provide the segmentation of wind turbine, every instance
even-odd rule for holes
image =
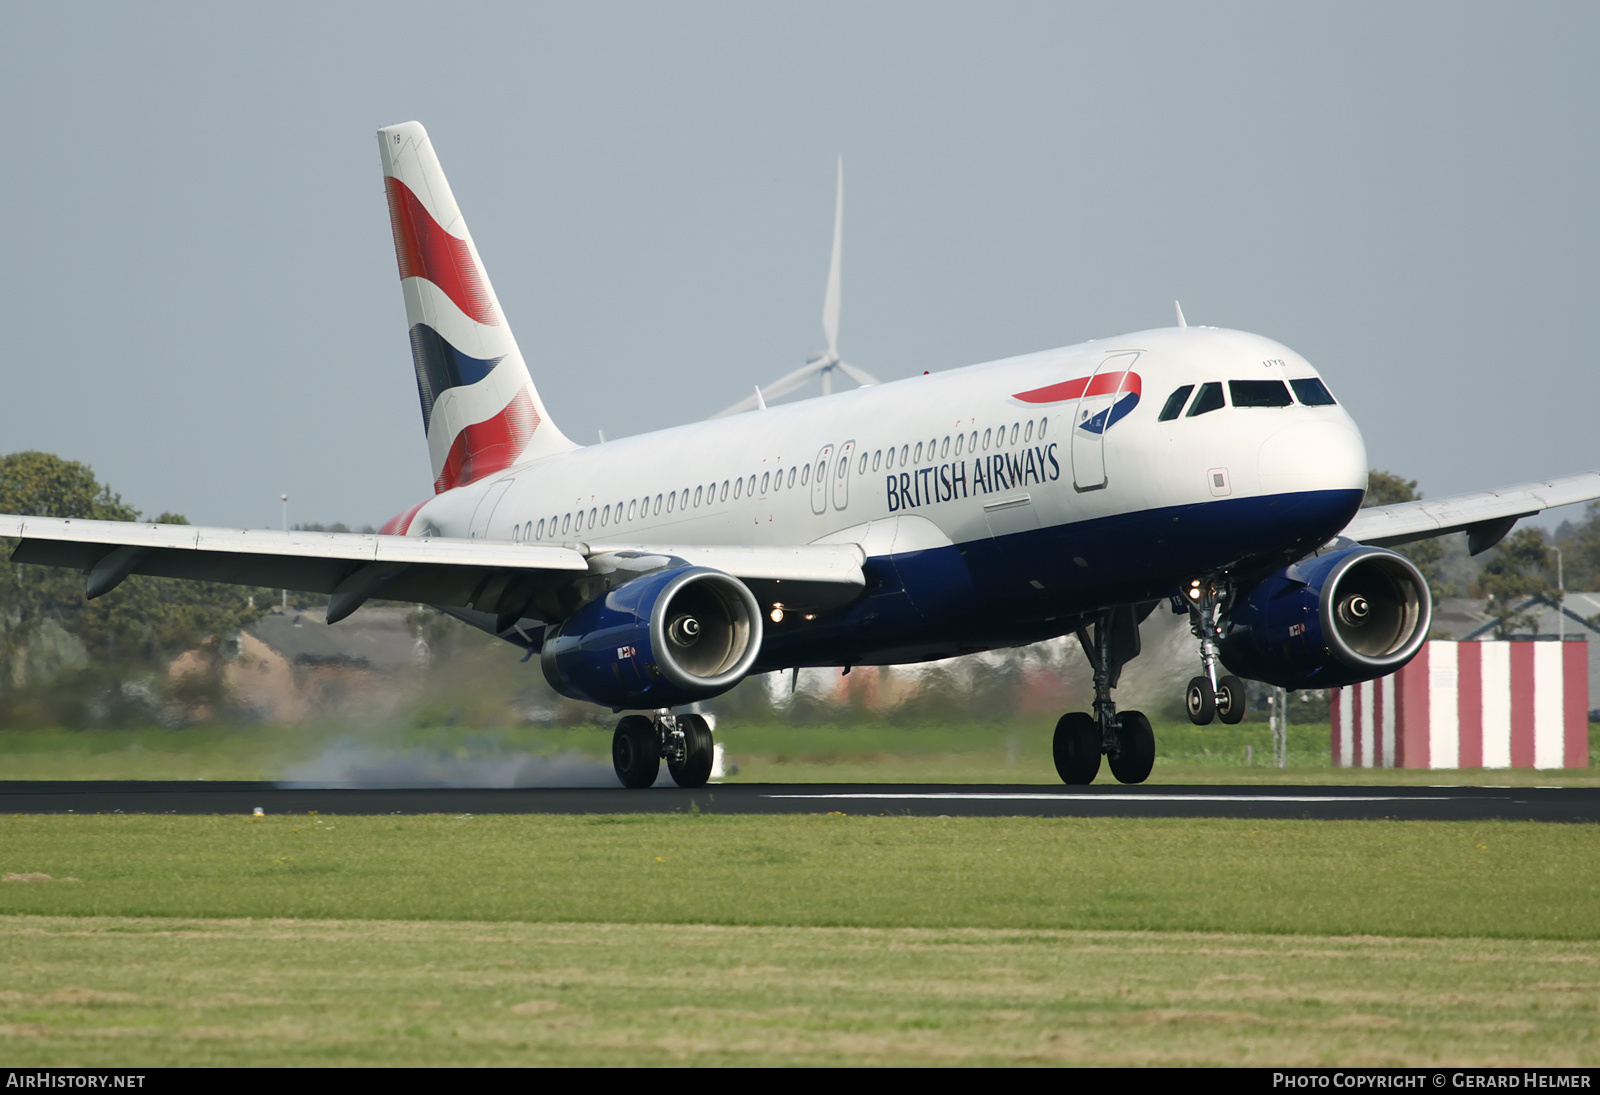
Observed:
[[[841,293],[842,216],[843,184],[841,157],[838,165],[835,218],[832,253],[822,312],[823,329],[827,340],[827,349],[819,356],[810,360],[803,367],[784,376],[765,387],[757,387],[753,395],[711,416],[720,417],[745,411],[758,407],[765,409],[767,399],[781,397],[801,387],[815,377],[820,377],[822,395],[831,394],[833,374],[837,369],[861,386],[876,384],[877,380],[866,372],[844,361],[837,350]]]

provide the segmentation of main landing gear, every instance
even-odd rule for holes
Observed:
[[[1214,717],[1226,724],[1236,724],[1243,720],[1246,697],[1244,684],[1238,677],[1231,675],[1218,676],[1216,641],[1221,635],[1221,615],[1229,592],[1226,587],[1208,579],[1198,579],[1190,583],[1187,594],[1191,631],[1199,641],[1201,649],[1202,674],[1191,679],[1186,689],[1185,704],[1189,720],[1196,725],[1209,725]]]
[[[705,785],[712,771],[714,752],[712,733],[705,718],[695,714],[673,715],[663,709],[652,718],[640,715],[628,715],[619,721],[613,737],[613,763],[617,776],[626,788],[652,787],[658,777],[661,762],[664,758],[674,782],[680,787],[695,788]]]
[[[1069,712],[1057,722],[1052,749],[1058,774],[1068,785],[1087,785],[1097,776],[1103,754],[1118,782],[1132,784],[1144,782],[1152,769],[1155,751],[1154,735],[1148,718],[1138,711],[1118,712],[1110,693],[1119,680],[1122,667],[1140,652],[1139,623],[1153,606],[1138,607],[1130,605],[1108,610],[1093,621],[1092,632],[1080,626],[1077,635],[1094,671],[1095,691],[1094,713]]]

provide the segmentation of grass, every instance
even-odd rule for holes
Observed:
[[[79,878],[73,883],[0,884],[0,912],[51,915],[432,919],[953,928],[1080,928],[1451,937],[1600,938],[1600,845],[1595,826],[1500,822],[1471,823],[894,817],[715,815],[714,788],[693,815],[404,817],[0,816],[0,871]]]
[[[610,728],[596,725],[570,729],[429,727],[408,729],[314,725],[197,728],[188,729],[0,731],[0,780],[275,780],[321,767],[327,758],[357,754],[363,758],[398,760],[434,771],[454,771],[464,786],[517,766],[525,757],[576,756],[604,765],[608,762]],[[731,780],[763,782],[1057,783],[1049,748],[1053,719],[1027,715],[1003,724],[904,726],[889,724],[800,726],[724,719],[717,735],[737,769]],[[1600,767],[1559,770],[1468,770],[1456,771],[1341,769],[1330,767],[1326,727],[1291,726],[1288,768],[1270,768],[1271,734],[1263,723],[1197,728],[1181,721],[1156,725],[1158,756],[1151,783],[1430,784],[1600,786]],[[1245,765],[1247,747],[1253,750],[1254,764]]]
[[[556,1065],[1017,1064],[1593,1066],[1597,945],[1517,940],[1412,940],[1091,931],[311,920],[61,918],[1,916],[0,1054],[10,1066]]]
[[[342,1064],[877,1064],[1594,1065],[1600,1054],[1592,1034],[1600,997],[1600,885],[1595,827],[1508,823],[1421,823],[715,815],[710,795],[700,813],[674,816],[315,817],[19,816],[0,818],[0,870],[78,880],[0,883],[0,1058],[15,1067]]]

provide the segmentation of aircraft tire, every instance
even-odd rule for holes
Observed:
[[[1246,691],[1244,683],[1236,676],[1228,675],[1219,679],[1216,697],[1216,716],[1225,724],[1236,724],[1242,721],[1245,715]]]
[[[1211,688],[1209,680],[1203,676],[1195,676],[1189,683],[1186,690],[1186,710],[1191,723],[1201,726],[1211,724],[1216,713],[1216,700]]]
[[[1155,755],[1155,745],[1153,731],[1148,718],[1138,711],[1124,711],[1119,714],[1118,740],[1120,748],[1118,753],[1108,758],[1112,773],[1119,782],[1126,784],[1138,784],[1144,782],[1151,772]]]
[[[622,785],[629,788],[645,788],[653,785],[659,773],[660,758],[655,727],[651,719],[637,715],[629,715],[620,720],[613,736],[613,762],[615,771]]]
[[[1093,716],[1083,712],[1069,712],[1058,720],[1053,739],[1053,755],[1058,774],[1066,785],[1086,785],[1092,783],[1099,771],[1101,755],[1101,737],[1099,727]]]
[[[669,772],[677,786],[687,788],[697,788],[705,785],[711,772],[714,759],[714,744],[712,734],[705,719],[698,715],[688,714],[677,716],[677,723],[685,738],[685,754],[682,762],[668,760]]]

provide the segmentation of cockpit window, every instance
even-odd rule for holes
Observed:
[[[1207,382],[1201,386],[1198,394],[1188,412],[1187,417],[1194,417],[1225,407],[1221,382]]]
[[[1194,384],[1182,386],[1175,390],[1166,402],[1158,417],[1158,421],[1170,421],[1178,418],[1186,401],[1194,388]]]
[[[1292,401],[1288,389],[1281,380],[1235,380],[1229,382],[1229,393],[1234,407],[1281,407],[1291,405]]]
[[[1321,379],[1313,377],[1290,380],[1290,384],[1300,403],[1307,406],[1324,406],[1337,404]]]

